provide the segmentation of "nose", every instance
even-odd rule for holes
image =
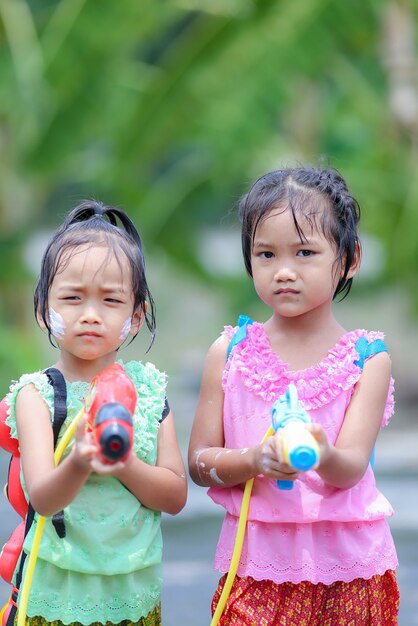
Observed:
[[[275,282],[294,282],[297,278],[295,269],[294,269],[288,260],[278,261],[275,269],[274,278]]]
[[[83,308],[81,312],[80,319],[80,323],[95,324],[100,324],[102,320],[99,312],[97,307],[92,303],[86,303]]]

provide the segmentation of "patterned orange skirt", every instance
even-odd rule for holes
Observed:
[[[315,584],[305,581],[298,584],[288,583],[278,584],[268,580],[257,581],[250,577],[236,577],[224,610],[219,622],[219,626],[235,625],[240,626],[396,626],[398,622],[399,600],[399,591],[394,571],[389,570],[382,576],[376,575],[368,580],[358,578],[350,582],[336,582],[330,585],[321,583]],[[212,601],[212,616],[215,610],[226,579],[225,574],[221,579]]]

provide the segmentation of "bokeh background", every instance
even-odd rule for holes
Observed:
[[[262,321],[269,313],[258,303],[241,261],[238,221],[233,207],[252,181],[266,170],[302,163],[329,165],[341,170],[362,208],[361,233],[364,250],[363,266],[348,299],[335,307],[346,328],[363,327],[384,330],[392,357],[397,393],[397,414],[383,440],[402,436],[417,443],[418,285],[418,4],[413,0],[219,0],[0,0],[0,396],[6,394],[11,378],[54,363],[56,354],[34,321],[32,299],[43,246],[67,211],[84,198],[95,198],[125,209],[136,223],[144,240],[150,286],[157,304],[158,336],[149,354],[146,331],[121,356],[153,361],[170,376],[170,402],[174,410],[182,449],[186,452],[205,351],[226,324],[233,323],[240,312]],[[396,476],[395,458],[405,461],[405,454],[392,446],[388,470]],[[404,464],[403,472],[416,479],[417,465]],[[418,540],[412,530],[417,508],[411,510],[411,545]],[[1,526],[13,525],[3,507]],[[418,579],[418,566],[415,562],[407,577]],[[403,626],[415,624],[406,617]]]

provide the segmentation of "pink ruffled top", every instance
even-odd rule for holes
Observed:
[[[247,529],[238,570],[238,576],[250,576],[258,580],[269,579],[279,583],[287,581],[295,583],[305,580],[330,584],[337,580],[349,581],[358,577],[367,578],[397,567],[396,552],[386,519],[393,514],[392,506],[376,487],[374,474],[370,465],[362,479],[351,489],[339,489],[326,484],[314,470],[301,473],[290,492],[279,490],[275,481],[259,476],[254,482],[248,515]],[[320,422],[332,443],[336,440],[355,386],[361,375],[355,343],[362,336],[370,342],[383,338],[382,333],[357,330],[346,332],[320,363],[304,370],[292,371],[272,349],[262,324],[256,322],[248,326],[246,338],[235,346],[225,366],[223,377],[225,448],[246,448],[260,442],[271,423],[271,406],[291,382],[296,386],[300,403],[308,411],[313,422]],[[240,487],[208,489],[211,498],[227,510],[216,552],[215,568],[222,572],[228,572],[234,545],[243,492]],[[394,387],[392,379],[381,426],[386,425],[393,412],[394,404],[393,395]],[[225,334],[231,339],[235,329],[226,326]]]

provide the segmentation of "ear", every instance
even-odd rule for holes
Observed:
[[[134,336],[138,333],[142,326],[145,320],[145,316],[148,309],[148,304],[149,303],[145,302],[144,307],[139,306],[134,312],[132,318],[130,332],[131,335]]]
[[[361,247],[359,243],[360,242],[356,242],[354,256],[349,270],[347,275],[347,279],[353,278],[358,271],[360,267],[361,259]]]
[[[46,330],[47,330],[47,328],[44,320],[39,310],[39,308],[36,313],[36,318],[37,322],[41,329]]]

